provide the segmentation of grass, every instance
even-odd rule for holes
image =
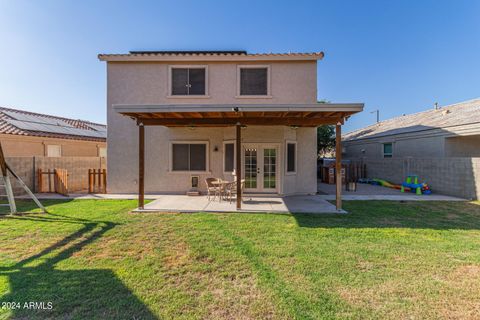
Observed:
[[[0,318],[43,319],[259,319],[397,319],[480,318],[480,203],[430,202],[351,201],[344,204],[350,215],[222,214],[129,214],[136,202],[116,200],[79,200],[70,202],[48,201],[49,214],[34,213],[0,218],[0,302],[21,302],[21,309],[0,309]],[[52,302],[53,310],[38,310],[24,308],[24,302]],[[20,202],[19,209],[30,210],[34,207],[28,202]]]

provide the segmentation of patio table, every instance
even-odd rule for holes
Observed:
[[[212,185],[216,185],[219,186],[220,194],[220,201],[222,201],[222,199],[225,195],[225,186],[231,183],[232,183],[232,181],[218,180],[214,181],[211,181]]]

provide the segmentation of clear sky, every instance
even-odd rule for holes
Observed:
[[[106,82],[105,63],[98,61],[97,53],[125,53],[131,50],[205,49],[213,50],[244,49],[250,52],[300,52],[325,51],[325,58],[318,65],[318,98],[336,102],[365,102],[365,111],[347,121],[347,131],[373,123],[376,116],[369,112],[379,108],[382,119],[432,108],[434,101],[442,105],[480,97],[480,1],[443,1],[439,0],[421,1],[300,1],[226,1],[173,1],[82,1],[0,0],[0,105],[75,118],[104,122],[106,117]]]

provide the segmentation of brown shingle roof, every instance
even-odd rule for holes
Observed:
[[[77,119],[72,119],[37,113],[10,108],[0,107],[0,134],[6,134],[30,136],[69,139],[78,140],[99,141],[106,142],[106,132],[107,126],[105,125]],[[33,130],[24,129],[33,123],[27,121],[23,121],[21,115],[37,117],[41,119],[51,120],[66,123],[71,126],[71,128],[81,129],[77,130],[76,134],[71,134],[54,132],[42,131],[31,126]],[[93,136],[90,136],[89,130]],[[15,117],[19,114],[19,118]]]
[[[383,121],[348,133],[343,136],[343,141],[348,141],[365,139],[408,133],[458,126],[478,123],[480,127],[480,98],[445,106],[438,109],[433,109],[413,114],[401,116]]]

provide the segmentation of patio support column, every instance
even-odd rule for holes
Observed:
[[[342,157],[341,134],[341,124],[339,121],[336,125],[336,150],[335,163],[336,169],[335,167],[336,181],[336,209],[338,210],[342,210],[342,201],[341,196],[342,186],[342,182],[341,165]]]
[[[236,127],[236,187],[237,191],[236,204],[236,209],[239,210],[241,209],[242,197],[241,181],[242,177],[241,150],[241,124],[237,122]]]
[[[140,209],[144,209],[144,176],[145,170],[144,166],[145,162],[145,129],[143,123],[139,122],[138,124],[139,130],[139,168],[138,175],[139,173],[138,182],[138,208]]]

